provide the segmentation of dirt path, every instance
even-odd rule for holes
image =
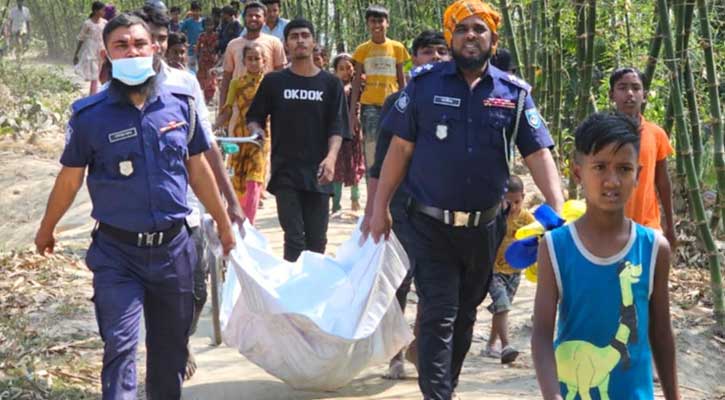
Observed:
[[[198,371],[194,378],[185,384],[183,398],[204,400],[227,399],[271,400],[294,399],[420,399],[414,368],[407,364],[410,379],[395,382],[381,379],[387,365],[372,366],[346,387],[334,393],[301,392],[293,390],[244,358],[235,349],[210,346],[211,327],[208,308],[191,343],[198,362]],[[0,196],[0,250],[30,247],[55,177],[60,167],[57,160],[63,145],[62,127],[58,127],[57,135],[43,136],[41,144],[17,143],[5,138],[0,143]],[[482,307],[475,327],[474,342],[464,367],[458,392],[463,399],[539,399],[530,353],[531,316],[533,305],[534,285],[524,281],[516,298],[510,324],[513,343],[523,354],[512,366],[504,367],[498,361],[480,356],[490,324],[490,314]],[[725,346],[712,337],[711,310],[697,306],[685,311],[673,305],[673,318],[678,346],[679,376],[684,399],[725,399]],[[85,186],[58,228],[58,240],[64,251],[82,256],[89,243],[89,233],[93,223],[90,218],[90,202]],[[258,226],[269,239],[275,252],[282,254],[282,233],[276,217],[274,198],[269,198],[258,215]],[[332,251],[348,237],[354,226],[354,218],[333,218],[330,223],[328,248]],[[93,321],[92,307],[85,307],[83,313],[66,319],[67,325],[79,320],[85,325]],[[92,275],[86,271],[75,284],[90,288]],[[407,319],[412,323],[415,311],[415,295],[410,295]],[[92,356],[95,368],[99,368],[100,348]],[[343,208],[349,209],[348,189],[344,193]],[[78,299],[87,300],[88,289],[77,293]],[[143,365],[143,348],[139,348],[139,362]],[[97,396],[98,385],[92,395]]]

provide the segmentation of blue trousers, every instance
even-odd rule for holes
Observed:
[[[505,233],[506,226],[505,215],[501,213],[491,221],[476,228],[452,227],[420,213],[412,212],[410,218],[412,235],[411,252],[416,261],[414,276],[419,302],[419,331],[417,339],[419,386],[426,400],[450,400],[456,387],[465,357],[470,348],[478,306],[483,302],[487,293],[497,249]]]
[[[101,375],[103,400],[136,400],[136,367],[135,362],[142,311],[145,319],[147,356],[146,389],[148,399],[180,399],[183,376],[188,355],[187,346],[190,327],[193,315],[193,269],[197,256],[194,244],[184,228],[172,241],[163,246],[155,248],[139,248],[119,242],[100,232],[96,232],[86,257],[87,264],[93,273],[94,301],[100,334],[104,342],[104,350],[102,376]]]

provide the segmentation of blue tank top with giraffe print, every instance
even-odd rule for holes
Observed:
[[[662,234],[632,222],[630,239],[620,252],[608,258],[597,257],[587,250],[580,239],[573,223],[546,233],[546,240],[559,292],[557,335],[554,344],[557,368],[562,394],[566,400],[606,400],[653,400],[652,357],[649,342],[649,300],[652,292],[655,264]]]

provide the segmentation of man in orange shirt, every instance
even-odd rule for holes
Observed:
[[[645,119],[641,112],[646,96],[643,86],[642,73],[634,68],[618,68],[610,75],[610,99],[615,103],[617,110],[630,116],[640,121],[640,149],[639,158],[640,168],[637,186],[626,206],[625,211],[626,216],[638,223],[651,228],[661,230],[670,243],[673,249],[676,245],[676,238],[674,227],[671,184],[667,164],[667,157],[673,153],[668,136],[661,127]],[[662,221],[660,213],[660,204],[664,214],[664,221]]]
[[[282,69],[287,62],[283,45],[280,40],[273,36],[262,32],[262,28],[265,22],[266,6],[259,1],[250,1],[244,7],[243,16],[246,30],[246,34],[230,41],[224,54],[223,69],[223,76],[221,86],[221,95],[220,104],[225,104],[227,93],[231,80],[244,74],[245,70],[242,61],[242,53],[245,46],[252,42],[259,43],[263,50],[263,56],[265,60],[265,73]],[[237,121],[234,114],[230,122],[230,126]]]

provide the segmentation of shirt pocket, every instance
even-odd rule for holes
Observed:
[[[513,118],[515,111],[509,109],[494,107],[485,107],[482,117],[482,123],[484,130],[480,139],[482,145],[489,145],[501,149],[508,145],[509,138],[513,129]]]
[[[160,167],[165,170],[173,174],[184,174],[186,169],[185,162],[188,157],[188,151],[186,134],[186,130],[177,128],[160,134],[159,140],[160,160]]]
[[[423,119],[425,122],[425,128],[426,136],[434,142],[441,143],[446,143],[452,141],[455,133],[463,134],[465,132],[461,122],[461,112],[458,108],[449,107],[435,106]]]
[[[134,137],[129,139],[114,143],[110,143],[104,147],[99,157],[105,173],[113,179],[120,180],[130,179],[137,175],[142,168],[143,159],[143,155],[139,147],[138,138]]]

